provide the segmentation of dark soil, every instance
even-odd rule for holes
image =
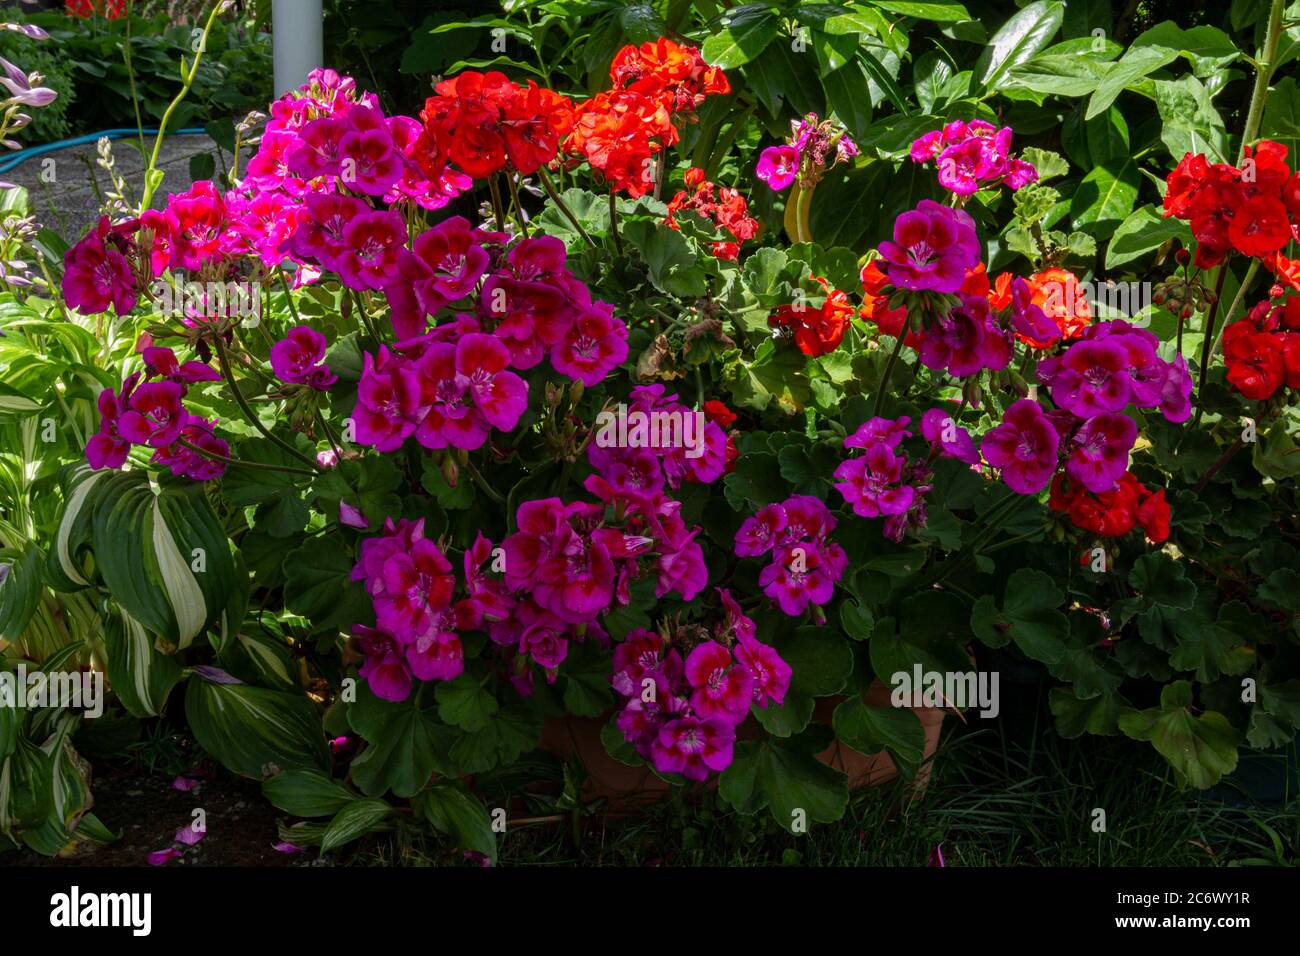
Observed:
[[[120,838],[107,846],[81,841],[69,855],[48,859],[24,849],[6,855],[4,864],[10,866],[147,866],[148,854],[175,845],[184,855],[164,866],[242,866],[275,867],[312,865],[319,855],[314,848],[287,855],[272,849],[279,840],[276,823],[282,815],[262,797],[259,785],[219,772],[214,778],[202,780],[200,788],[187,792],[171,788],[174,777],[150,776],[98,766],[92,782],[95,815]],[[197,845],[188,847],[175,843],[175,833],[191,824],[195,808],[206,812],[207,835]]]

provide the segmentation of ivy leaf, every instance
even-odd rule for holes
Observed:
[[[740,812],[752,813],[766,806],[778,824],[794,834],[798,823],[831,823],[841,818],[848,801],[847,775],[822,763],[809,748],[812,739],[805,734],[787,741],[771,738],[760,741],[746,741],[736,745],[734,762],[722,773],[719,783],[719,794]]]
[[[1152,604],[1178,610],[1189,610],[1195,605],[1197,589],[1194,583],[1186,579],[1185,567],[1163,552],[1155,552],[1142,555],[1135,562],[1129,576],[1129,584]]]
[[[435,698],[438,704],[438,714],[443,721],[469,732],[482,731],[499,708],[494,696],[482,686],[478,679],[465,672],[454,680],[438,682],[435,689]]]
[[[1004,594],[1004,608],[998,612],[991,596],[983,595],[976,603],[971,615],[971,627],[976,636],[991,647],[1004,646],[1008,636],[1026,656],[1052,667],[1063,659],[1069,634],[1069,621],[1059,609],[1064,601],[1064,596],[1049,575],[1037,569],[1021,568],[1008,579]]]
[[[1160,706],[1141,711],[1129,711],[1120,715],[1119,724],[1122,731],[1132,739],[1148,741],[1165,757],[1175,771],[1181,783],[1186,782],[1199,789],[1206,789],[1219,781],[1223,774],[1232,772],[1237,766],[1238,734],[1222,714],[1210,710],[1196,717],[1190,711],[1192,694],[1190,682],[1178,681],[1163,688]]]
[[[887,749],[905,776],[912,777],[924,758],[925,735],[923,726],[915,713],[905,708],[868,706],[860,696],[843,701],[836,709],[833,716],[833,725],[837,739],[860,753],[871,754]]]
[[[1100,735],[1116,735],[1120,732],[1118,720],[1124,700],[1116,694],[1100,695],[1087,699],[1080,699],[1067,688],[1053,688],[1049,694],[1049,706],[1055,718],[1058,732],[1063,738],[1074,739],[1085,733]]]
[[[422,790],[434,772],[450,774],[454,769],[447,756],[455,732],[438,720],[436,703],[432,700],[423,700],[424,694],[415,691],[405,702],[392,702],[379,699],[365,684],[357,687],[357,699],[347,708],[347,718],[352,730],[367,741],[368,746],[352,763],[350,769],[352,781],[367,795],[376,796],[390,790],[399,797],[410,797]]]

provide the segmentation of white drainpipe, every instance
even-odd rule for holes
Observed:
[[[275,93],[279,96],[303,83],[311,70],[323,66],[323,17],[321,0],[272,0],[272,26]]]

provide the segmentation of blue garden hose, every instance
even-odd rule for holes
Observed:
[[[0,174],[8,173],[25,161],[47,153],[53,152],[67,148],[96,142],[101,138],[118,139],[139,136],[142,131],[135,128],[117,128],[27,148],[7,156],[0,162]],[[205,135],[205,130],[201,128],[187,128],[168,135]],[[159,131],[155,128],[143,130],[144,135],[156,135]]]

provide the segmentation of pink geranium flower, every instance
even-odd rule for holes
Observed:
[[[892,283],[900,289],[919,290],[927,289],[947,293],[956,292],[962,284],[967,270],[975,267],[980,262],[980,251],[973,218],[963,211],[942,206],[930,200],[921,200],[916,209],[901,214],[895,221],[892,241],[882,242],[879,248],[885,264],[885,271]]]
[[[756,176],[775,191],[783,190],[793,183],[798,173],[800,161],[799,151],[795,146],[786,144],[766,147],[760,155],[756,168]]]
[[[709,641],[696,646],[685,659],[685,674],[692,688],[691,705],[695,713],[703,718],[724,717],[736,723],[747,713],[753,697],[753,677],[746,668],[736,667],[730,651],[717,642]]]
[[[1058,432],[1037,402],[1029,399],[1022,399],[1008,407],[1001,424],[985,433],[981,441],[981,451],[990,464],[1001,469],[1002,479],[1013,490],[1022,494],[1034,494],[1046,487],[1057,467],[1059,442]]]

